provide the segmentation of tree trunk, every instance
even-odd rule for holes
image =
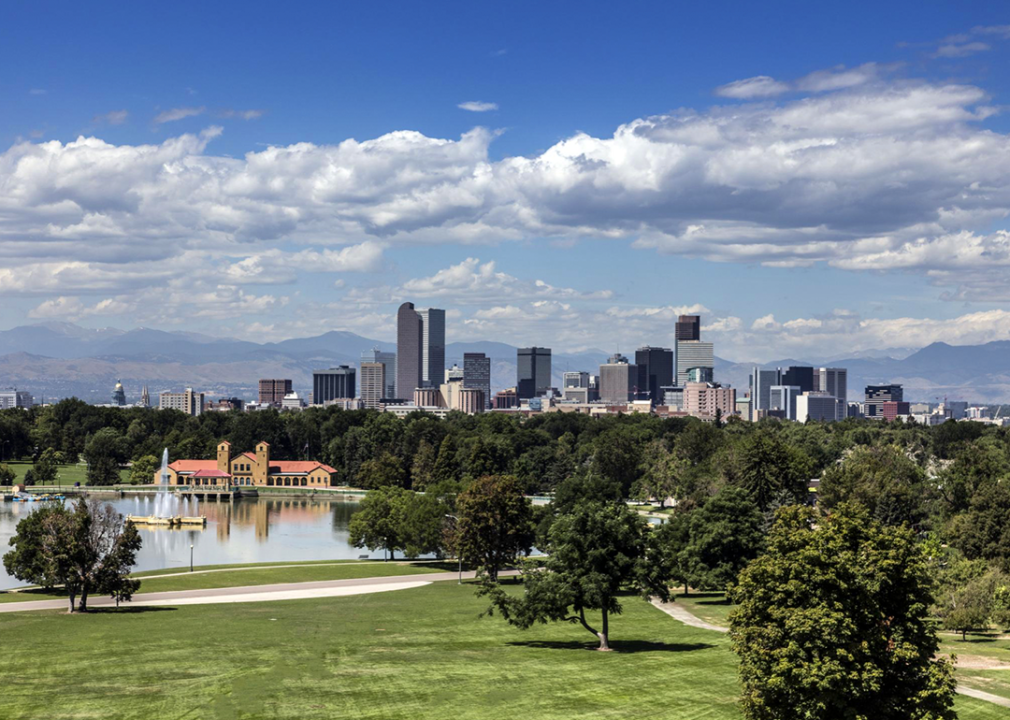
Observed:
[[[966,630],[962,630],[962,641],[966,641]]]
[[[688,583],[689,582],[685,581],[684,588],[684,596],[688,596],[689,592],[689,588]]]
[[[609,616],[607,611],[605,608],[602,612],[602,630],[598,634],[600,640],[600,644],[597,651],[610,651],[609,642]]]
[[[75,594],[71,592],[69,595],[69,605],[68,614],[74,613],[75,609],[75,600],[76,598]]]
[[[87,587],[82,589],[78,609],[81,612],[87,612],[87,604],[88,592]]]

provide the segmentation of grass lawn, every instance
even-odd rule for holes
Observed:
[[[740,720],[735,662],[724,634],[688,628],[635,597],[627,599],[624,614],[611,622],[613,653],[593,653],[594,638],[576,625],[550,624],[519,632],[498,618],[479,618],[484,602],[473,595],[473,587],[447,582],[409,590],[350,597],[265,603],[128,609],[73,616],[55,612],[0,614],[0,636],[4,637],[5,661],[0,667],[0,716],[9,720],[35,718],[323,718],[496,720],[505,716],[536,720],[559,718],[669,718],[675,720]],[[993,720],[1006,717],[1006,709],[959,697],[960,720]]]
[[[725,627],[729,627],[728,615],[735,606],[725,602],[725,594],[718,592],[703,592],[693,591],[688,595],[683,595],[682,588],[674,600],[697,617],[712,624]]]
[[[434,564],[395,562],[364,562],[352,560],[331,565],[320,563],[294,563],[279,567],[262,568],[235,566],[209,566],[198,570],[227,567],[237,568],[223,572],[199,573],[158,577],[167,573],[178,573],[178,570],[156,571],[136,574],[142,581],[140,593],[244,586],[291,582],[302,582],[396,576],[439,572],[446,569]],[[33,590],[14,593],[0,591],[0,603],[18,602],[59,598],[66,596]]]
[[[957,675],[959,682],[967,686],[989,692],[1010,699],[1010,640],[1001,639],[995,634],[969,634],[966,641],[962,641],[960,635],[941,634],[943,652],[956,654],[958,659]]]
[[[58,465],[58,479],[51,485],[72,486],[78,481],[82,486],[86,484],[86,477],[87,467],[83,464]],[[33,467],[32,462],[20,461],[9,461],[6,463],[17,475],[15,482],[19,484],[27,471]],[[129,470],[120,470],[121,483],[129,483]]]

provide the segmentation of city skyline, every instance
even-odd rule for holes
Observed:
[[[451,29],[411,7],[399,28],[377,32],[379,8],[317,9],[314,26],[339,29],[342,41],[314,45],[322,62],[299,65],[305,24],[251,24],[246,37],[222,41],[240,62],[208,74],[195,57],[166,68],[157,49],[162,36],[205,38],[222,29],[223,15],[196,27],[145,8],[130,8],[150,34],[123,40],[95,56],[87,77],[77,65],[79,37],[101,37],[117,9],[101,6],[71,25],[34,23],[32,7],[10,8],[11,24],[23,30],[0,48],[0,58],[18,80],[1,89],[0,204],[7,220],[0,241],[0,328],[51,320],[127,329],[138,326],[282,339],[341,329],[388,341],[396,334],[391,311],[404,300],[450,308],[451,341],[496,340],[572,352],[591,347],[631,351],[642,339],[669,348],[677,315],[703,314],[702,332],[731,360],[755,360],[922,346],[939,339],[962,345],[1010,338],[1010,310],[1004,286],[1010,187],[1006,75],[1007,19],[991,9],[946,5],[918,14],[914,3],[872,7],[873,28],[858,22],[859,46],[849,42],[857,11],[814,39],[797,36],[789,10],[737,5],[731,30],[715,8],[654,7],[651,28],[588,12],[584,22],[609,38],[604,47],[562,34],[545,54],[540,34],[500,9],[494,23],[462,6]],[[249,36],[291,51],[267,70],[250,50]],[[568,26],[563,8],[540,8],[543,33]],[[41,36],[56,50],[44,67],[26,61]],[[405,63],[405,29],[427,28]],[[463,73],[458,83],[436,83],[450,67]],[[632,48],[650,60],[614,64]],[[264,69],[259,84],[239,80],[252,67]],[[827,11],[810,7],[814,22]]]

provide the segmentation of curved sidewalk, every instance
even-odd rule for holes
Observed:
[[[264,585],[143,593],[135,595],[132,603],[125,603],[123,607],[146,605],[182,605],[239,602],[253,602],[307,598],[330,597],[417,587],[438,581],[457,580],[459,575],[456,571],[395,576],[287,583]],[[64,610],[69,606],[66,599],[0,603],[0,613],[21,612],[43,610]],[[114,607],[116,602],[107,597],[91,596],[88,602],[89,608]],[[472,571],[462,573],[464,579],[473,579],[476,574]]]

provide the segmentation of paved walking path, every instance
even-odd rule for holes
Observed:
[[[427,574],[288,583],[277,584],[144,593],[136,595],[134,601],[124,607],[140,605],[176,605],[251,602],[305,598],[327,597],[419,587],[437,581],[456,580],[460,576],[455,572],[440,572]],[[0,604],[0,613],[58,609],[65,610],[68,606],[68,599],[57,599],[6,603]],[[89,608],[114,607],[115,603],[111,598],[91,596],[88,601]],[[464,579],[472,579],[476,574],[472,571],[462,573]],[[500,575],[510,574],[507,570]]]
[[[651,600],[653,605],[667,614],[688,626],[724,633],[728,633],[728,628],[709,623],[695,616],[683,606],[674,602],[664,603],[655,598]],[[960,694],[1004,707],[1010,708],[1010,699],[990,693],[961,685],[957,685],[956,691]]]

